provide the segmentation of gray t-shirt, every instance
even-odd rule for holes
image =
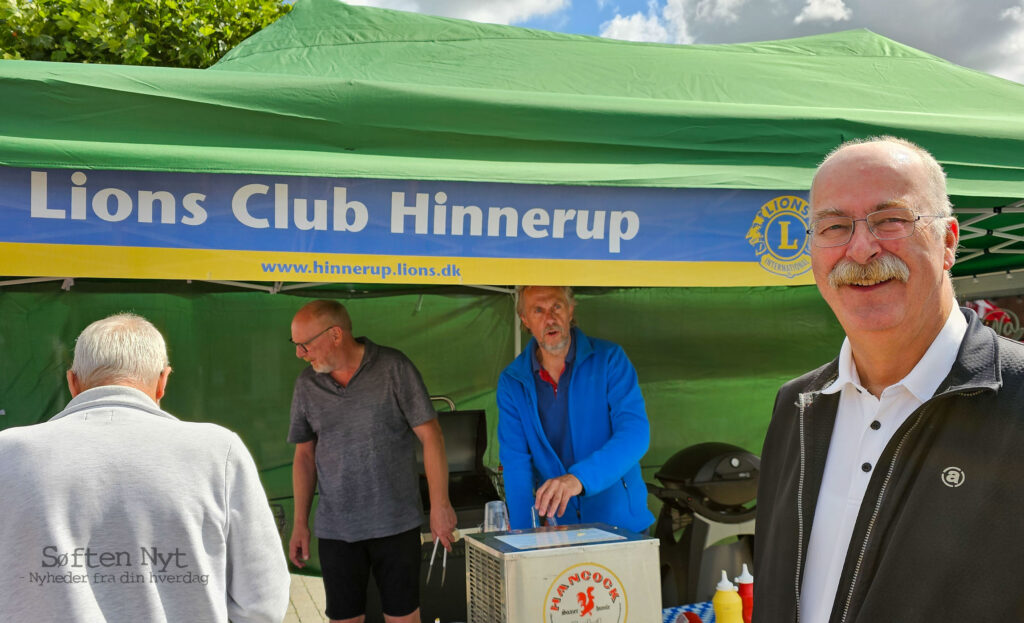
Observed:
[[[411,428],[437,418],[419,372],[410,360],[398,350],[377,345],[366,338],[357,338],[366,347],[360,367],[345,388],[327,374],[318,374],[310,367],[302,372],[295,383],[288,440],[292,444],[316,440],[316,464],[320,496],[315,518],[315,533],[317,537],[351,542],[397,534],[421,526],[423,512],[420,498],[414,445],[419,442]]]

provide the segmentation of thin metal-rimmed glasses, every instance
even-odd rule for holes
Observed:
[[[879,240],[893,240],[909,237],[915,233],[917,221],[923,218],[942,218],[942,215],[918,215],[908,208],[894,208],[876,211],[861,219],[855,219],[845,216],[827,216],[813,221],[806,233],[812,237],[812,241],[815,246],[827,248],[846,245],[851,240],[857,222],[865,222],[870,233]]]
[[[325,333],[331,329],[336,327],[338,325],[333,325],[328,327],[310,339],[304,342],[296,342],[289,338],[289,342],[300,349],[303,355],[308,354],[308,346],[317,339]]]

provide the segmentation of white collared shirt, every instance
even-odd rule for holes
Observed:
[[[866,489],[880,456],[894,434],[914,411],[933,395],[952,367],[967,327],[967,322],[955,304],[943,327],[926,352],[909,374],[899,382],[884,389],[879,400],[861,385],[848,338],[844,340],[838,360],[838,378],[823,393],[841,392],[840,399],[811,531],[800,597],[801,622],[806,623],[824,623],[829,620],[854,527]]]

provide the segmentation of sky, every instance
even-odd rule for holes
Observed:
[[[1024,0],[345,0],[351,4],[374,6],[492,23],[516,25],[553,31],[639,41],[685,44],[735,43],[779,39],[863,28],[963,66],[1024,83]]]

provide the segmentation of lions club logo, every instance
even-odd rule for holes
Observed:
[[[746,235],[747,240],[754,250],[762,267],[769,272],[788,278],[792,278],[807,272],[811,267],[810,258],[807,251],[808,239],[806,232],[809,220],[809,203],[800,197],[787,195],[773,198],[759,208]]]
[[[545,599],[543,619],[546,623],[625,623],[628,610],[626,596],[616,575],[609,568],[593,563],[583,563],[569,568],[558,574],[548,591]]]

